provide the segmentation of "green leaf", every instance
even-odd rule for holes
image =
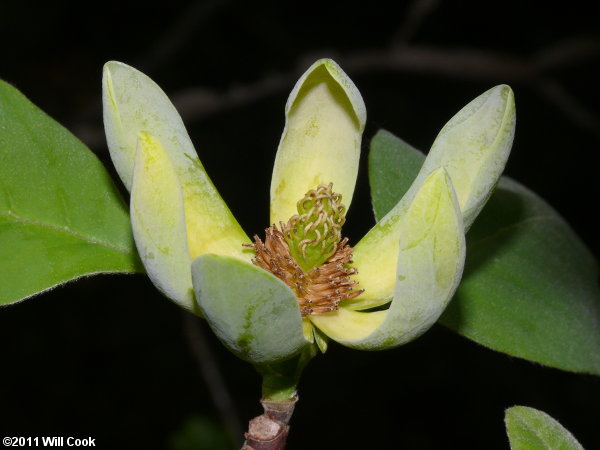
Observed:
[[[369,156],[369,173],[372,201],[375,215],[378,221],[390,211],[409,189],[425,160],[424,154],[409,144],[385,130],[381,130],[372,138]]]
[[[570,432],[563,427],[560,423],[544,412],[529,407],[519,406],[515,406],[506,410],[505,417],[505,422],[510,443],[511,450],[583,450],[583,448]]]
[[[78,277],[98,273],[142,272],[132,237],[127,209],[102,164],[80,141],[29,101],[16,89],[0,80],[0,305],[16,302]]]
[[[201,311],[213,331],[225,346],[240,358],[254,364],[268,363],[287,359],[295,355],[308,343],[304,337],[300,309],[295,295],[287,285],[272,274],[250,263],[233,257],[210,254],[205,254],[198,257],[192,264],[192,279],[197,301]]]
[[[600,290],[597,279],[598,266],[593,256],[560,215],[535,194],[516,182],[504,177],[467,236],[467,259],[462,283],[440,322],[459,333],[490,348],[515,356],[570,371],[600,374]],[[375,213],[378,220],[387,213],[387,208],[402,197],[419,170],[415,168],[415,153],[401,141],[386,132],[380,132],[372,139],[369,167]],[[395,182],[400,170],[405,179],[402,184]]]

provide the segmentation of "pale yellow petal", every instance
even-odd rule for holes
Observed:
[[[132,181],[131,202],[131,222],[137,248],[150,279],[163,294],[188,310],[194,310],[195,306],[191,274],[191,262],[188,249],[183,197],[176,173],[163,147],[150,135],[141,132]]]
[[[343,308],[336,312],[317,316],[310,316],[314,324],[331,338],[349,347],[366,350],[380,350],[399,346],[421,335],[435,323],[452,297],[460,281],[464,265],[465,249],[464,231],[460,209],[449,178],[443,169],[438,169],[427,179],[410,204],[400,222],[400,239],[393,300],[388,310],[373,312],[361,312]]]
[[[361,138],[366,119],[366,110],[361,96],[355,85],[334,61],[327,59],[322,59],[313,64],[301,77],[290,94],[286,107],[286,123],[275,161],[271,186],[271,223],[286,221],[297,213],[296,204],[310,190],[321,184],[333,183],[333,190],[342,194],[342,201],[347,208],[351,203],[357,176],[360,153]]]
[[[388,312],[386,311],[366,312],[354,311],[343,307],[334,312],[323,314],[310,316],[311,320],[321,331],[332,339],[343,344],[347,342],[352,342],[366,338],[376,330],[383,322]]]
[[[396,282],[396,271],[401,235],[402,219],[419,188],[414,182],[409,190],[393,209],[366,234],[355,247],[353,255],[353,265],[359,272],[354,277],[364,291],[358,298],[345,303],[348,308],[360,310],[376,307],[391,302]]]
[[[366,292],[348,305],[354,309],[365,309],[385,304],[391,300],[395,282],[396,258],[400,236],[399,221],[418,189],[433,171],[443,167],[450,175],[461,208],[465,230],[471,225],[487,201],[501,174],[512,146],[516,117],[513,93],[509,86],[501,85],[489,90],[475,99],[458,112],[443,128],[434,143],[417,177],[406,194],[386,216],[357,244],[354,254],[355,267],[360,271],[356,278]]]
[[[465,228],[468,229],[485,204],[503,171],[512,146],[516,121],[516,115],[513,91],[506,85],[500,85],[489,90],[476,98],[457,113],[442,129],[435,140],[418,177],[423,179],[438,167],[444,167],[451,177],[462,212]]]
[[[352,309],[367,309],[385,304],[392,300],[396,282],[396,275],[398,254],[400,247],[402,220],[410,205],[422,186],[424,181],[417,179],[411,186],[406,194],[390,212],[370,230],[356,246],[354,250],[354,266],[359,270],[355,278],[365,292],[355,299],[345,305]]]
[[[215,188],[205,171],[191,142],[180,116],[164,92],[150,78],[133,68],[122,63],[112,61],[104,66],[103,89],[104,121],[110,153],[117,170],[126,187],[130,188],[138,132],[144,131],[150,133],[163,147],[171,162],[183,194],[190,253],[192,259],[203,253],[213,253],[234,256],[249,260],[251,255],[242,249],[242,243],[248,243],[249,239],[243,231]]]

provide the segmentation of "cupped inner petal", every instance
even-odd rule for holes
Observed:
[[[342,308],[335,314],[311,317],[312,322],[331,338],[349,347],[367,350],[377,350],[395,347],[416,338],[432,326],[448,304],[460,281],[464,264],[465,250],[464,229],[460,209],[449,178],[443,169],[437,169],[425,182],[414,198],[400,221],[400,241],[396,269],[394,297],[388,311],[362,312]]]
[[[366,110],[358,89],[336,63],[325,58],[314,63],[299,80],[291,93],[286,106],[286,123],[276,156],[271,185],[271,223],[285,222],[297,213],[296,204],[310,190],[321,184],[327,185],[333,182],[333,190],[341,194],[343,204],[348,208],[351,202],[356,181],[360,152],[361,138],[366,118]]]
[[[180,176],[185,208],[189,249],[192,260],[203,253],[212,253],[233,256],[250,261],[253,255],[241,245],[251,242],[233,215],[212,184],[198,159],[191,160],[193,167],[188,167],[188,173],[193,173],[193,177],[186,179]]]
[[[214,253],[234,256],[250,260],[251,254],[243,249],[242,244],[250,241],[222,199],[206,173],[190,140],[180,116],[164,92],[149,77],[129,66],[116,62],[110,62],[105,65],[103,83],[104,124],[111,156],[118,172],[126,186],[130,188],[137,139],[140,132],[146,132],[158,141],[170,160],[183,196],[190,256],[192,260],[202,253]]]
[[[137,248],[149,276],[152,281],[162,293],[186,309],[194,311],[195,307],[190,267],[191,263],[188,246],[183,197],[177,175],[164,149],[156,139],[145,133],[141,133],[133,174],[130,204],[132,227]]]
[[[209,254],[204,254],[196,259],[192,265],[193,283],[199,307],[213,331],[225,346],[240,358],[255,364],[273,362],[289,358],[300,351],[303,346],[309,343],[305,337],[303,323],[295,295],[288,286],[272,274],[256,266],[236,258]]]
[[[349,308],[360,310],[382,305],[391,301],[395,283],[395,263],[400,235],[400,219],[419,188],[433,171],[443,167],[450,176],[462,211],[464,228],[468,229],[487,201],[501,174],[511,149],[516,119],[515,113],[514,96],[509,86],[501,85],[487,91],[472,101],[457,113],[443,128],[436,139],[418,175],[405,195],[389,212],[355,247],[354,264],[360,272],[355,278],[365,290],[364,294],[346,304]]]
[[[324,333],[333,339],[339,342],[352,341],[362,339],[368,336],[382,324],[388,312],[386,311],[365,312],[355,311],[343,307],[332,313],[309,316],[311,321]]]
[[[391,211],[370,230],[359,242],[354,248],[353,265],[359,272],[353,277],[364,291],[358,298],[344,302],[344,306],[356,310],[362,310],[377,307],[388,303],[392,300],[396,281],[396,271],[401,238],[402,220],[408,209],[419,187],[415,182],[410,189]]]

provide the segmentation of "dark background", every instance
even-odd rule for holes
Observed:
[[[600,35],[592,2],[572,1],[553,6],[545,2],[423,1],[326,6],[326,2],[303,2],[282,9],[279,2],[208,1],[196,3],[172,0],[152,7],[149,3],[60,3],[6,2],[0,15],[0,76],[24,92],[31,100],[78,135],[111,168],[102,132],[100,93],[101,65],[110,58],[126,62],[149,74],[176,102],[207,171],[249,235],[267,226],[270,172],[283,125],[283,105],[296,79],[317,57],[328,56],[337,60],[359,87],[369,111],[359,184],[345,230],[354,243],[373,225],[365,165],[369,140],[380,127],[387,129],[426,151],[443,124],[467,102],[495,84],[509,83],[515,91],[518,113],[516,139],[506,173],[538,192],[563,214],[596,255],[600,254],[598,188]],[[200,320],[191,322],[177,307],[160,296],[144,275],[89,277],[0,311],[0,435],[94,437],[100,449],[220,449],[227,434],[222,412],[216,404],[200,367],[219,370],[234,405],[229,411],[244,429],[246,420],[259,413],[260,378],[251,367],[228,353]],[[600,378],[559,371],[490,351],[438,325],[419,340],[393,351],[377,353],[356,352],[334,344],[308,366],[300,386],[301,400],[292,421],[289,449],[509,449],[502,419],[504,409],[517,403],[542,409],[563,423],[587,449],[600,448]],[[189,329],[203,333],[199,342],[213,354],[214,362],[190,346]]]

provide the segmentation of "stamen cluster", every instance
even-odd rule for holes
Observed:
[[[358,282],[351,280],[350,276],[357,273],[357,269],[351,267],[353,249],[347,244],[348,238],[341,239],[341,227],[345,220],[344,214],[345,208],[340,203],[341,195],[332,192],[332,184],[328,186],[322,185],[310,191],[298,203],[299,214],[294,216],[286,223],[280,222],[280,229],[274,224],[265,230],[265,239],[264,243],[258,236],[254,235],[254,243],[246,246],[254,249],[256,256],[253,260],[254,264],[272,273],[287,284],[295,292],[303,317],[312,314],[321,314],[337,310],[341,301],[353,299],[364,291],[356,288]]]

